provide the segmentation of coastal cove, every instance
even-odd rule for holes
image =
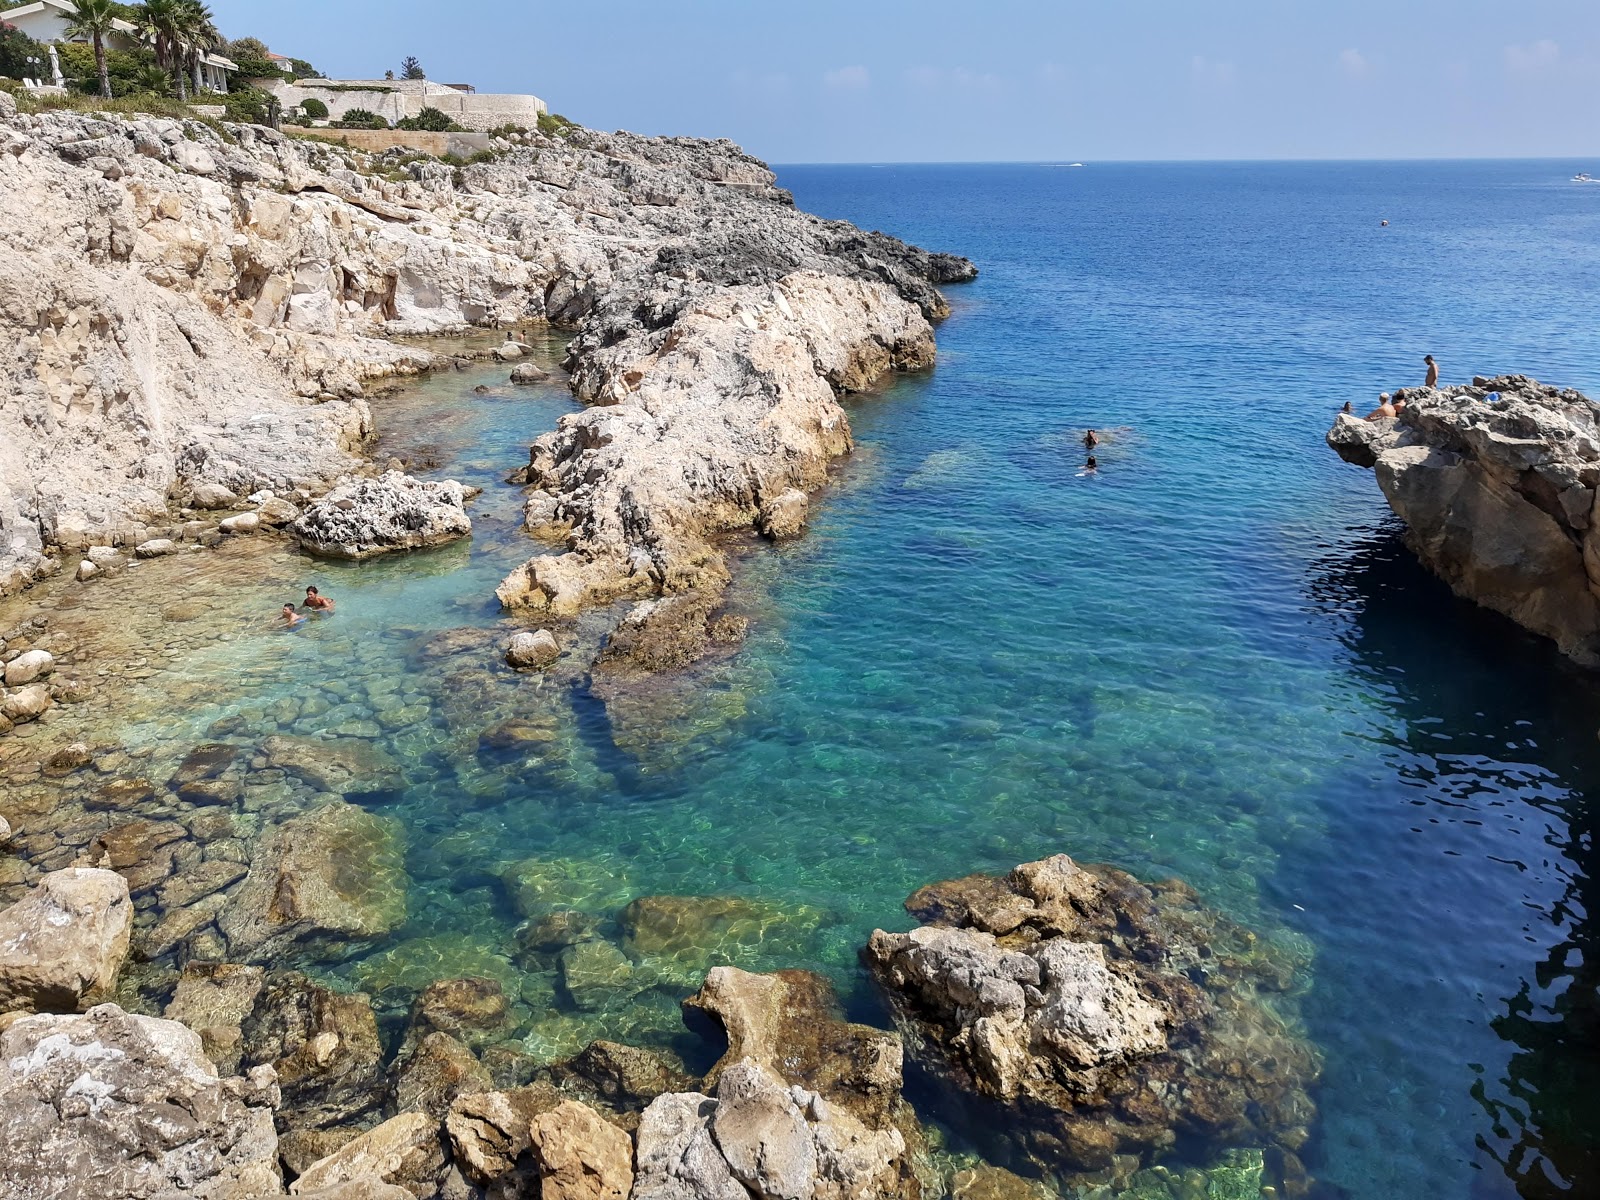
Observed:
[[[874,929],[911,929],[901,902],[922,885],[1063,853],[1154,881],[1176,877],[1261,938],[1324,1061],[1303,1160],[1324,1196],[1542,1197],[1545,1178],[1594,1187],[1600,1105],[1559,1029],[1594,1001],[1592,808],[1600,775],[1600,682],[1508,622],[1457,599],[1416,564],[1369,485],[1321,445],[1332,412],[1416,377],[1427,349],[1453,378],[1512,369],[1600,394],[1600,333],[1574,319],[1600,303],[1600,198],[1564,185],[1573,163],[779,167],[800,208],[971,257],[983,274],[948,289],[936,366],[843,399],[856,449],[833,466],[799,540],[734,546],[730,611],[750,621],[744,647],[649,704],[608,704],[571,661],[533,677],[502,668],[498,648],[531,618],[500,612],[494,586],[543,544],[522,530],[522,490],[503,481],[574,402],[563,377],[513,388],[501,363],[440,370],[371,399],[377,461],[478,487],[471,541],[363,564],[314,562],[269,536],[149,562],[85,587],[60,578],[0,603],[0,629],[42,613],[89,664],[118,664],[98,697],[17,732],[16,747],[88,741],[114,773],[168,779],[198,745],[231,745],[264,781],[240,807],[238,837],[293,815],[319,793],[258,748],[265,738],[337,735],[381,749],[402,778],[363,806],[403,828],[404,920],[356,953],[273,957],[339,989],[368,991],[391,1038],[419,992],[438,978],[490,976],[531,1015],[526,1052],[552,1062],[601,1037],[676,1051],[697,1071],[710,1065],[678,1008],[712,962],[825,972],[853,1018],[883,1027],[888,1018],[857,957]],[[726,897],[712,959],[687,954],[644,987],[619,982],[616,959],[593,965],[594,991],[577,1002],[569,968],[530,969],[516,951],[521,920],[557,900],[602,918],[608,947],[630,902],[650,897]],[[116,816],[79,803],[99,780],[82,771],[67,781],[9,777],[29,836],[65,816],[88,837]],[[959,1158],[985,1145],[927,1090],[911,1095]],[[337,600],[337,610],[290,631],[269,623],[310,582]],[[1082,431],[1107,430],[1095,476],[1082,475]],[[164,981],[132,964],[123,985],[127,1006]],[[554,369],[565,335],[529,334],[535,361]]]

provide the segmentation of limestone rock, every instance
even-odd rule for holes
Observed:
[[[463,486],[454,481],[428,482],[392,470],[377,479],[364,479],[342,484],[312,506],[289,527],[306,551],[324,557],[360,560],[391,551],[414,550],[455,540],[471,533],[471,523],[465,511]]]
[[[541,1200],[626,1200],[633,1186],[633,1158],[631,1140],[620,1128],[603,1120],[592,1108],[575,1101],[566,1101],[534,1118],[529,1135],[542,1177]]]
[[[734,1176],[713,1135],[710,1123],[718,1102],[702,1093],[667,1093],[650,1104],[642,1115],[636,1137],[636,1178],[631,1200],[750,1200],[750,1194]]]
[[[101,573],[100,568],[91,560],[81,560],[76,570],[75,577],[79,582],[86,582],[94,578]]]
[[[393,1112],[421,1111],[442,1118],[458,1095],[469,1092],[484,1092],[493,1088],[493,1079],[469,1048],[457,1039],[444,1033],[432,1032],[421,1037],[402,1055],[393,1068],[390,1107]]]
[[[37,649],[25,651],[4,665],[4,683],[7,688],[17,688],[51,674],[54,668],[54,657],[47,651]]]
[[[241,499],[235,493],[220,484],[202,482],[197,484],[191,489],[189,501],[191,507],[202,510],[213,510],[237,507]]]
[[[414,1112],[401,1114],[356,1137],[334,1153],[312,1165],[290,1186],[290,1193],[299,1197],[316,1196],[320,1191],[368,1179],[405,1188],[414,1196],[431,1195],[431,1188],[445,1168],[446,1154],[435,1117]]]
[[[167,556],[177,553],[179,548],[177,544],[170,539],[158,538],[141,543],[135,549],[135,556],[141,559],[148,559]]]
[[[549,373],[531,362],[519,362],[512,370],[510,374],[510,382],[518,384],[531,384],[546,381],[549,377]]]
[[[164,1011],[164,1016],[191,1029],[200,1037],[204,1053],[222,1074],[235,1074],[239,1068],[243,1046],[242,1025],[252,1012],[265,983],[265,970],[260,967],[212,962],[191,961],[184,966],[173,998]]]
[[[611,941],[593,940],[570,945],[561,952],[558,961],[562,985],[578,1009],[593,1010],[607,1007],[636,995],[650,986],[650,980],[636,972],[627,957]]]
[[[202,1055],[200,1037],[175,1022],[128,1014],[108,1003],[79,1016],[37,1015],[15,1021],[0,1034],[0,1128],[6,1131],[4,1154],[0,1154],[0,1193],[17,1197],[50,1197],[54,1200],[160,1200],[179,1195],[215,1200],[280,1194],[272,1107],[278,1100],[270,1069],[222,1081]]]
[[[233,534],[248,534],[256,532],[262,523],[261,517],[252,511],[225,518],[219,522],[219,527],[224,533]]]
[[[434,1031],[448,1034],[476,1048],[506,1033],[510,1006],[502,984],[496,979],[471,976],[437,981],[428,985],[413,1004],[407,1038],[408,1042]]]
[[[684,987],[693,987],[704,979],[707,971],[716,965],[749,961],[757,955],[781,960],[804,952],[805,944],[824,916],[820,910],[803,906],[786,907],[750,897],[649,895],[636,898],[621,913],[625,952],[663,978]]]
[[[283,1096],[285,1121],[295,1127],[313,1129],[340,1127],[367,1117],[381,1108],[384,1092],[384,1052],[372,1006],[365,994],[337,992],[296,972],[282,972],[268,978],[240,1027],[242,1061],[246,1066],[267,1065],[275,1070]],[[219,1002],[223,997],[202,1001],[207,1009],[228,1020],[243,995],[228,995],[226,1010]],[[198,996],[185,1006],[191,1013],[202,1006]],[[184,997],[184,983],[181,979],[175,1004]]]
[[[523,631],[513,635],[506,647],[505,658],[507,663],[516,669],[542,668],[556,661],[560,655],[560,647],[551,631],[542,629],[534,632]]]
[[[128,950],[133,912],[126,881],[115,872],[93,868],[69,868],[45,874],[23,900],[0,912],[0,1012],[23,1008],[43,1012],[72,1012],[109,997]]]
[[[54,701],[48,686],[42,683],[35,683],[7,691],[0,699],[0,715],[14,724],[21,724],[35,720],[53,707]]]
[[[681,1065],[649,1050],[608,1041],[601,1040],[592,1043],[572,1059],[556,1068],[555,1078],[564,1085],[591,1094],[615,1111],[640,1111],[660,1095],[687,1087],[689,1080]]]
[[[560,1096],[549,1084],[537,1084],[508,1091],[473,1092],[457,1095],[444,1121],[454,1160],[470,1183],[486,1188],[512,1171],[531,1147],[530,1129],[534,1118],[555,1108],[562,1101]]]
[[[234,958],[267,963],[292,945],[301,953],[341,956],[363,941],[373,940],[398,928],[406,920],[406,885],[403,830],[398,822],[339,801],[262,831],[252,855],[249,873],[231,897],[218,922]]]
[[[1347,461],[1372,468],[1391,508],[1406,524],[1406,541],[1419,558],[1458,594],[1503,614],[1532,631],[1554,640],[1565,653],[1586,665],[1600,666],[1600,523],[1594,518],[1600,490],[1600,405],[1571,389],[1558,389],[1517,374],[1441,389],[1400,389],[1394,398],[1406,404],[1396,419],[1371,422],[1340,414],[1328,434],[1328,444]]]
[[[336,1183],[312,1192],[296,1192],[303,1200],[416,1200],[415,1193],[397,1185],[384,1182],[371,1176]]]
[[[289,525],[300,517],[300,510],[293,504],[279,497],[272,497],[262,502],[254,514],[260,524],[275,528]]]
[[[320,791],[358,797],[381,797],[401,790],[406,782],[398,764],[382,747],[362,738],[311,738],[276,735],[264,739],[260,748],[270,767],[282,770]]]
[[[758,525],[761,532],[775,541],[788,540],[798,536],[803,530],[807,520],[810,498],[798,488],[789,488],[762,505]]]
[[[1317,1055],[1275,1008],[1286,968],[1272,960],[1264,941],[1203,908],[1192,891],[1177,883],[1145,885],[1110,867],[1085,868],[1060,855],[1017,867],[1005,881],[974,877],[921,889],[906,906],[928,923],[907,933],[875,932],[863,956],[925,1068],[947,1084],[952,1105],[973,1094],[1004,1106],[1005,1119],[989,1125],[1048,1172],[1088,1172],[1107,1168],[1115,1155],[1155,1156],[1184,1132],[1260,1144],[1278,1137],[1291,1150],[1312,1110],[1306,1090],[1320,1070]]]

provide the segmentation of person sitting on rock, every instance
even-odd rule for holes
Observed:
[[[1379,406],[1364,418],[1369,421],[1373,421],[1393,418],[1397,415],[1397,411],[1388,393],[1381,393]]]
[[[1426,354],[1423,361],[1427,364],[1426,377],[1424,387],[1433,388],[1437,386],[1439,377],[1439,369],[1432,355]]]
[[[293,603],[286,603],[283,607],[281,614],[285,627],[292,628],[305,621],[306,617],[296,612]]]
[[[1083,444],[1088,449],[1094,449],[1099,443],[1099,438],[1096,430],[1091,428],[1087,430],[1083,438]]]
[[[335,606],[332,600],[321,596],[316,586],[308,586],[303,606],[308,609],[332,612]]]

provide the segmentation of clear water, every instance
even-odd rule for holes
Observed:
[[[853,955],[873,926],[904,927],[901,899],[921,883],[1064,851],[1152,876],[1176,874],[1271,937],[1313,948],[1302,1006],[1328,1060],[1309,1165],[1332,1193],[1371,1197],[1544,1195],[1600,1189],[1591,803],[1600,777],[1600,685],[1506,623],[1453,598],[1409,559],[1369,475],[1340,463],[1320,440],[1339,404],[1421,379],[1421,354],[1435,353],[1448,381],[1513,368],[1600,394],[1600,191],[1564,183],[1583,163],[783,168],[801,206],[974,257],[984,274],[952,294],[938,369],[848,402],[859,445],[801,542],[747,559],[740,601],[754,616],[751,644],[684,712],[673,735],[606,716],[579,681],[517,679],[493,666],[494,653],[429,658],[435,633],[500,627],[491,587],[531,546],[516,529],[518,493],[497,481],[571,402],[558,387],[474,396],[489,368],[434,378],[374,406],[392,449],[431,444],[438,471],[484,487],[471,545],[342,569],[280,557],[221,588],[118,735],[172,756],[228,713],[299,733],[347,727],[379,739],[406,763],[412,786],[389,810],[408,824],[413,918],[400,939],[332,973],[378,991],[472,969],[501,973],[537,1014],[530,1045],[553,1054],[598,1034],[668,1038],[679,1025],[670,984],[595,1014],[566,1010],[549,977],[521,972],[506,955],[517,916],[494,879],[501,863],[528,856],[570,859],[574,899],[601,912],[649,892],[748,895],[804,914],[737,953],[746,966],[815,965],[864,1003]],[[338,613],[291,635],[266,629],[260,617],[313,580],[338,599]],[[531,714],[551,731],[534,753],[482,754],[476,735],[505,716]],[[1095,477],[1080,476],[1085,426],[1111,429]],[[215,585],[218,557],[147,567]],[[411,723],[361,725],[404,708]]]

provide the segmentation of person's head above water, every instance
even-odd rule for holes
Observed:
[[[1087,458],[1085,466],[1088,470],[1097,470],[1097,459],[1092,455]]]
[[[286,603],[283,607],[282,611],[285,616],[293,615],[295,606],[291,603]]]
[[[313,585],[308,585],[306,589],[306,594],[309,596],[319,595],[318,588]]]

